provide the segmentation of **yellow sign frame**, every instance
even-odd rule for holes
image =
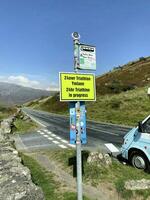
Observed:
[[[95,74],[91,73],[80,73],[64,72],[60,72],[59,74],[59,78],[60,96],[60,101],[96,101],[96,96],[95,79]]]

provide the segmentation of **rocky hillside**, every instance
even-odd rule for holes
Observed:
[[[52,96],[55,93],[53,92],[47,91],[36,89],[25,87],[13,84],[0,82],[0,102],[2,102],[4,104],[14,105],[15,104],[22,104],[29,101],[42,97]]]

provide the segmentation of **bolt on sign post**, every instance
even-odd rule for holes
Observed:
[[[78,73],[78,70],[82,69],[83,70],[96,70],[96,50],[95,46],[93,46],[82,44],[79,43],[80,35],[76,32],[72,33],[72,35],[73,40],[74,44],[74,73],[70,72],[60,72],[59,74],[60,96],[60,101],[67,101],[71,103],[69,103],[70,109],[70,143],[72,144],[76,144],[77,178],[77,198],[78,200],[82,200],[83,199],[82,190],[82,169],[81,148],[81,143],[85,145],[87,141],[86,136],[86,118],[85,101],[96,101],[95,79],[95,75],[90,73]]]

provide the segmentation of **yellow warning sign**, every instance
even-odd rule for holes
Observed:
[[[60,101],[94,101],[96,100],[95,81],[95,75],[93,74],[86,74],[70,73],[60,72]]]

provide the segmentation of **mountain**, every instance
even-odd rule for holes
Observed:
[[[22,104],[29,101],[42,97],[45,97],[54,95],[55,92],[51,91],[52,92],[43,90],[30,88],[8,83],[0,82],[0,102],[7,105]]]

